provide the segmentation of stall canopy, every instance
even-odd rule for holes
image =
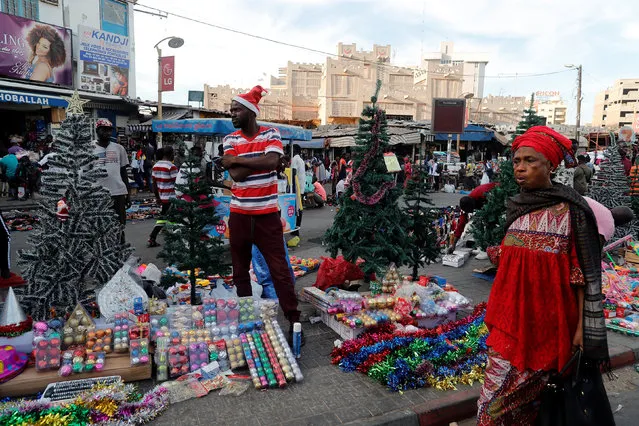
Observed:
[[[493,130],[473,124],[469,124],[469,125],[465,127],[464,132],[460,136],[460,141],[481,142],[489,142],[494,139],[500,141]],[[448,134],[442,133],[437,133],[435,136],[435,141],[440,142],[446,142],[448,139]],[[455,139],[457,135],[453,135],[453,139]]]
[[[425,142],[431,142],[433,137],[430,133],[430,124],[422,122],[395,120],[389,120],[387,130],[389,137],[389,145],[396,145],[400,144],[411,145],[416,145],[421,143],[423,134]],[[357,126],[333,125],[319,126],[319,128],[313,131],[313,140],[319,140],[323,144],[328,145],[332,148],[336,148],[351,147],[356,145],[355,141],[358,131]]]
[[[180,110],[168,111],[163,113],[163,120],[180,120],[190,112],[184,108]],[[142,123],[136,124],[132,124],[128,125],[129,131],[140,131],[142,132],[151,130],[154,119],[150,119]]]
[[[216,118],[210,119],[161,120],[152,120],[152,129],[154,132],[173,133],[203,134],[212,135],[227,135],[237,130],[234,128],[230,119]],[[307,141],[311,141],[312,137],[312,132],[301,127],[272,123],[258,121],[258,125],[277,128],[283,140]]]

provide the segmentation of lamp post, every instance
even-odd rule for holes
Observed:
[[[162,69],[161,62],[162,52],[159,46],[162,42],[168,40],[168,46],[172,48],[179,48],[184,44],[184,40],[181,38],[173,36],[163,38],[163,39],[156,43],[154,47],[156,49],[158,56],[158,95],[157,112],[157,116],[158,120],[162,120]],[[157,144],[157,148],[162,148],[162,133],[158,132],[156,140]]]
[[[580,118],[581,110],[582,94],[581,96],[582,88],[582,65],[566,64],[565,67],[572,69],[577,70],[578,74],[577,79],[577,102],[576,121],[575,138],[579,144],[580,128]]]

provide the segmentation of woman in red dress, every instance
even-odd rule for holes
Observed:
[[[584,356],[600,363],[609,363],[607,343],[602,303],[600,257],[601,249],[595,217],[587,202],[572,188],[551,182],[551,173],[563,160],[567,167],[574,167],[575,162],[570,140],[546,126],[535,126],[513,142],[514,176],[522,192],[509,200],[507,207],[506,236],[499,247],[489,248],[489,257],[499,267],[489,299],[485,322],[489,329],[489,358],[485,380],[478,403],[478,425],[533,425],[538,412],[540,394],[552,370],[560,370],[569,360],[576,348],[583,348]]]

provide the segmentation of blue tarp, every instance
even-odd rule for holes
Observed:
[[[212,119],[196,119],[174,120],[152,120],[152,128],[153,132],[173,133],[202,134],[225,136],[235,131],[230,119],[216,118]],[[311,141],[312,137],[312,132],[297,126],[293,126],[274,123],[258,122],[259,125],[277,128],[281,135],[282,139],[286,139],[300,141]]]
[[[494,131],[477,125],[470,124],[465,128],[463,133],[459,136],[461,141],[481,142],[488,142],[494,139]],[[444,141],[444,142],[448,140],[448,134],[442,133],[437,133],[435,136],[435,141]],[[453,140],[456,140],[456,133],[452,137]]]

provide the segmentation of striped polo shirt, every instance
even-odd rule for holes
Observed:
[[[161,160],[154,165],[152,169],[152,179],[156,182],[160,198],[163,203],[168,203],[171,198],[175,198],[175,183],[178,173],[178,169],[171,161]]]
[[[234,182],[232,188],[232,198],[229,211],[243,214],[258,215],[279,212],[278,201],[277,171],[263,171],[255,171],[242,182]],[[250,139],[245,137],[240,130],[226,136],[223,143],[224,155],[232,155],[247,158],[258,157],[273,152],[283,155],[283,149],[280,134],[278,129],[261,126],[257,135]]]

